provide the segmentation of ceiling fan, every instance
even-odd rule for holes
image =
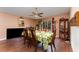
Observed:
[[[33,14],[29,16],[33,16],[35,18],[41,18],[43,14],[43,13],[38,11],[38,8],[34,8],[36,9],[31,13]]]

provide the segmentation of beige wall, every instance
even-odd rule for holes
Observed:
[[[18,21],[19,17],[17,16],[5,13],[0,13],[0,40],[6,39],[6,29],[9,28],[17,28],[15,27],[20,28],[18,25]],[[35,26],[37,22],[36,20],[32,20],[27,18],[24,19],[25,26],[31,26],[29,25]]]
[[[25,21],[25,28],[27,26],[31,26],[35,27],[36,25],[37,23],[38,25],[38,20],[34,20],[33,18],[33,20],[31,19],[25,18],[24,23]]]
[[[70,20],[72,18],[77,11],[79,11],[79,7],[72,7],[70,13]]]

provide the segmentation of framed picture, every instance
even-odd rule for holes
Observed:
[[[24,20],[19,20],[19,26],[22,27],[24,26]]]

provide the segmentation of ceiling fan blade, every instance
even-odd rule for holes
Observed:
[[[39,16],[43,14],[44,13],[38,13]]]
[[[39,17],[42,17],[42,15],[39,15]]]
[[[38,13],[41,14],[45,14],[43,13]]]
[[[28,15],[31,16],[35,16],[33,15]]]

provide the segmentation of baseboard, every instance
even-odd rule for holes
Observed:
[[[0,38],[0,41],[5,40],[7,39],[5,38]]]

